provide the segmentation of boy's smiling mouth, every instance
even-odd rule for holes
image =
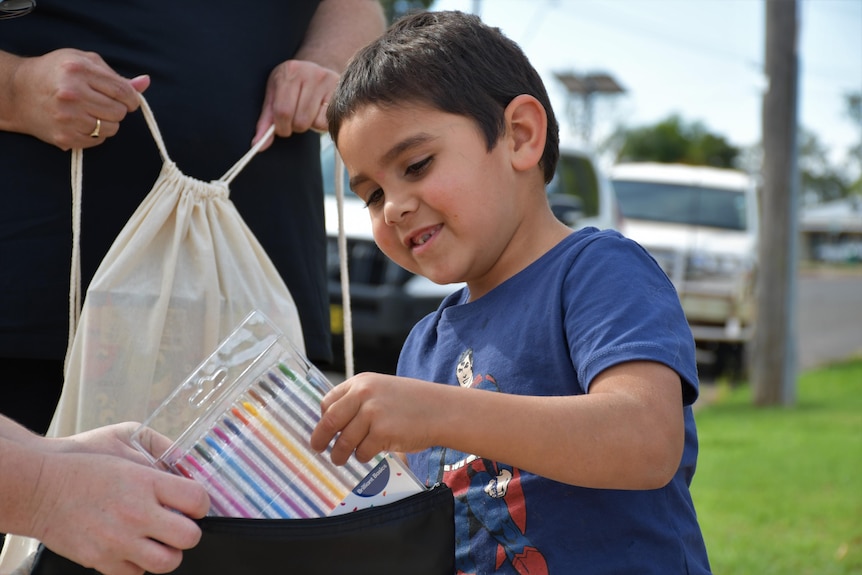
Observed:
[[[428,243],[439,231],[442,227],[442,223],[429,228],[423,229],[410,237],[408,244],[410,248],[420,248]]]

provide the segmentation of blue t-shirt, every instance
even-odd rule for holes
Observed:
[[[707,554],[689,491],[697,456],[697,437],[691,406],[698,394],[694,341],[673,286],[654,260],[638,245],[615,232],[586,229],[572,234],[535,262],[478,300],[469,303],[466,288],[449,296],[436,311],[417,324],[406,341],[398,364],[398,375],[519,395],[558,396],[585,394],[596,374],[623,361],[648,360],[665,364],[680,374],[683,389],[686,441],[680,467],[671,482],[661,489],[636,491],[588,489],[553,481],[502,463],[440,447],[408,455],[411,469],[429,485],[444,481],[456,494],[456,554],[459,573],[640,574],[709,574]]]

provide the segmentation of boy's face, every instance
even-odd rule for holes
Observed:
[[[467,281],[474,299],[485,293],[522,268],[519,239],[530,233],[521,226],[528,202],[545,201],[540,167],[527,177],[511,165],[512,146],[506,134],[489,153],[484,138],[477,125],[469,118],[443,112],[423,104],[404,104],[390,107],[365,106],[342,123],[337,144],[349,174],[352,190],[367,204],[376,241],[381,250],[402,267],[441,284]]]

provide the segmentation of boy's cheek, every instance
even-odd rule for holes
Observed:
[[[385,233],[379,235],[375,232],[374,236],[378,246],[385,255],[400,265],[404,258],[407,250],[394,238]]]

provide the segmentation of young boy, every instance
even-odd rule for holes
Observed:
[[[367,203],[376,243],[397,264],[439,283],[466,282],[466,287],[450,296],[414,328],[402,349],[396,376],[362,373],[339,385],[323,399],[323,418],[312,436],[312,447],[322,449],[337,435],[331,458],[342,464],[353,451],[363,461],[384,450],[406,453],[411,469],[429,485],[444,481],[456,495],[456,562],[459,573],[709,574],[708,559],[689,492],[697,455],[697,440],[691,405],[699,394],[692,338],[672,283],[642,248],[613,231],[574,231],[557,221],[548,206],[544,185],[552,178],[558,156],[558,126],[541,80],[517,45],[473,16],[455,12],[430,12],[406,17],[353,59],[328,107],[329,128],[349,172],[351,189]]]

